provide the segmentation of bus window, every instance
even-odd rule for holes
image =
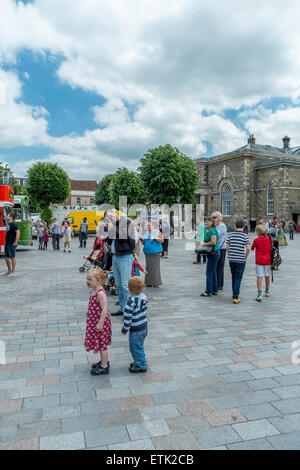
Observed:
[[[23,219],[22,218],[22,210],[20,206],[18,207],[14,206],[14,207],[13,211],[14,209],[15,217],[16,221],[20,221],[20,223]]]

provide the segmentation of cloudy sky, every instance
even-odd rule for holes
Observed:
[[[98,179],[122,166],[135,170],[138,166],[138,161],[149,148],[169,143],[191,157],[210,156],[232,150],[247,143],[249,133],[255,133],[257,143],[281,146],[284,134],[291,136],[291,146],[300,145],[300,8],[298,0],[209,0],[9,0],[0,0],[0,161],[8,163],[18,177],[24,176],[28,167],[37,160],[57,162],[75,179]]]

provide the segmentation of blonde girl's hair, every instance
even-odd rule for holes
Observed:
[[[222,212],[216,211],[214,212],[213,212],[212,216],[218,217],[217,218],[220,223],[221,222],[223,221],[223,217],[221,213]]]
[[[256,227],[256,231],[258,235],[262,236],[266,236],[267,232],[267,227],[264,225],[259,225]]]
[[[91,274],[95,276],[98,282],[102,285],[104,285],[106,282],[107,276],[105,272],[100,268],[92,268],[88,270],[88,274]]]

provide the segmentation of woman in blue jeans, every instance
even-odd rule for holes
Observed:
[[[200,295],[203,297],[209,297],[213,295],[218,295],[217,265],[220,257],[219,244],[219,235],[217,230],[214,224],[214,220],[212,217],[208,217],[205,223],[207,232],[205,236],[204,241],[199,244],[202,246],[213,247],[212,254],[207,256],[206,277],[206,288],[205,292]]]

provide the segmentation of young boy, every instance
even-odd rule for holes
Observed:
[[[122,330],[122,334],[126,334],[129,330],[129,345],[131,354],[134,362],[130,364],[129,371],[132,373],[143,372],[147,372],[147,363],[144,351],[144,342],[147,335],[147,305],[148,301],[146,296],[143,294],[144,286],[144,281],[141,277],[135,276],[128,281],[128,288],[130,295],[129,299],[128,299],[124,309],[124,322]]]
[[[262,291],[263,277],[265,277],[266,290],[265,291],[265,296],[268,297],[270,296],[270,286],[271,264],[271,243],[270,239],[267,235],[267,227],[263,225],[258,225],[256,228],[256,234],[259,236],[254,241],[252,245],[251,250],[256,250],[255,254],[256,268],[257,283],[258,295],[255,301],[262,302]]]

